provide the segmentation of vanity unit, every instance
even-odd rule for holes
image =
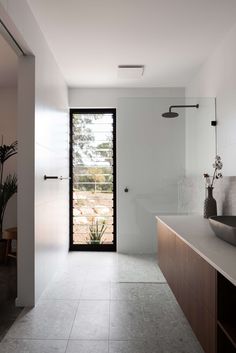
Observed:
[[[203,349],[207,353],[236,353],[236,247],[233,246],[217,238],[211,229],[207,220],[200,216],[169,216],[157,216],[158,224],[158,259],[159,265],[168,283],[191,326]]]

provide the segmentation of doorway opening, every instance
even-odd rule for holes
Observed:
[[[70,112],[70,250],[93,251],[116,251],[116,109],[71,109]]]
[[[0,180],[0,341],[2,340],[10,326],[12,325],[22,309],[15,307],[15,302],[17,295],[17,256],[16,252],[17,248],[17,152],[18,148],[17,141],[17,94],[18,58],[15,52],[3,34],[3,30],[0,23],[0,50],[1,54],[0,63],[0,157],[1,155],[0,168],[1,173]]]

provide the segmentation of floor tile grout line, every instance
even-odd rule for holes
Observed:
[[[131,281],[119,281],[115,282],[111,282],[114,283],[118,283],[119,285],[119,283],[123,284],[121,283],[127,284],[125,283],[130,284],[153,284],[157,285],[160,284],[167,284],[167,283],[166,281],[158,282],[145,282],[135,281],[137,282]]]
[[[12,340],[25,341],[23,340],[28,341],[67,341],[70,339],[68,338],[60,338],[56,337],[52,338],[46,337],[47,338],[27,337],[19,337],[13,336],[15,337],[9,336],[8,337],[4,337],[4,338],[0,343],[4,341],[5,340]]]
[[[68,339],[66,347],[65,353],[67,352],[67,350],[69,343],[70,338],[74,325],[78,310],[79,309],[80,301],[78,301],[78,303],[75,313],[73,321],[71,327],[68,337]]]
[[[139,338],[134,338],[126,339],[128,338],[116,339],[107,339],[91,338],[87,339],[81,338],[71,338],[67,339],[53,338],[43,338],[45,339],[39,338],[19,338],[13,337],[15,338],[8,337],[10,338],[6,338],[7,341],[13,340],[22,341],[60,341],[58,342],[65,341],[78,341],[85,342],[89,341],[96,342],[107,342],[105,341],[111,342],[115,341],[126,342],[137,342],[135,341],[142,342],[146,342],[148,338],[138,339]],[[153,342],[157,342],[155,341],[159,339],[152,338]],[[0,346],[1,346],[2,342],[3,344],[5,339],[3,340],[0,342]]]
[[[41,302],[54,301],[59,301],[57,302],[64,301],[74,302],[83,301],[98,301],[117,300],[126,300],[124,299],[112,299],[111,293],[111,289],[112,285],[117,284],[136,284],[147,285],[154,284],[155,286],[162,285],[168,285],[167,282],[107,282],[109,285],[109,295],[108,299],[106,298],[81,298],[83,288],[81,288],[80,295],[79,294],[78,298],[52,298],[54,297],[48,298],[43,298],[40,300]]]
[[[110,342],[119,341],[124,342],[122,341],[129,342],[137,342],[135,341],[142,342],[147,342],[145,341],[149,338],[140,339],[136,338],[126,339],[125,338],[119,339],[107,339],[91,338],[87,339],[77,338],[71,338],[73,339],[69,339],[69,341],[78,341],[85,342],[89,341],[96,342],[108,342],[106,341]],[[157,340],[153,339],[154,342],[157,342],[155,341]]]
[[[69,343],[69,339],[68,338],[66,345],[64,353],[66,353],[68,348]]]

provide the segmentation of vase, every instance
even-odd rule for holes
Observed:
[[[216,201],[213,196],[213,187],[207,187],[206,190],[206,197],[204,203],[204,218],[209,218],[209,217],[217,215],[217,205]]]

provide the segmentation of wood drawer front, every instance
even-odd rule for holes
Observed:
[[[167,281],[173,292],[175,292],[177,284],[176,280],[175,263],[175,240],[176,236],[164,225],[160,222],[158,225],[158,262],[159,266],[163,273]]]
[[[181,307],[184,312],[198,339],[206,353],[216,353],[216,270],[211,266],[167,227],[163,223],[158,223],[158,255],[159,265],[165,277]]]
[[[185,300],[182,298],[178,301],[181,307],[193,330],[195,334],[202,346],[202,347],[206,353],[216,353],[216,322],[215,317],[211,315],[208,310],[205,309],[204,306],[194,300],[192,300],[190,296],[185,295],[184,298]]]
[[[216,312],[216,270],[210,265],[199,255],[180,239],[177,236],[175,241],[176,247],[176,254],[175,258],[178,275],[178,281],[179,287],[182,286],[194,300],[198,305],[202,306],[211,313],[212,316],[214,316]],[[182,295],[183,290],[180,288],[178,288],[179,294]]]

